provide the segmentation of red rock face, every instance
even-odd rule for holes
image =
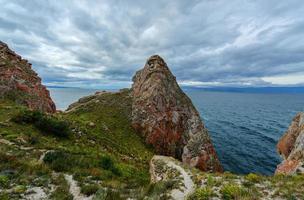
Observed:
[[[157,55],[149,58],[143,69],[137,72],[133,78],[133,82],[132,90],[133,94],[132,117],[132,125],[145,139],[147,143],[152,145],[158,154],[170,156],[183,160],[183,162],[205,171],[223,171],[208,133],[201,120],[199,114],[196,110],[191,101],[180,88],[177,83],[175,78],[170,71],[163,59]]]
[[[299,113],[293,120],[290,126],[287,131],[282,137],[279,142],[278,141],[277,148],[278,152],[284,160],[283,161],[277,168],[276,170],[276,174],[283,173],[283,174],[287,174],[304,173],[304,113]]]
[[[50,113],[54,113],[56,110],[55,104],[50,97],[49,91],[41,84],[41,80],[35,72],[31,68],[31,64],[29,63],[14,52],[8,48],[8,46],[0,41],[0,98],[8,98],[17,102],[25,105],[32,109],[40,110],[41,111]]]

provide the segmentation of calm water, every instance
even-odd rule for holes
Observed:
[[[203,120],[209,131],[218,154],[220,160],[226,171],[244,174],[254,172],[264,174],[272,174],[280,160],[276,150],[276,144],[281,135],[285,132],[291,121],[297,112],[304,111],[304,94],[275,94],[253,93],[214,92],[192,90],[186,91],[201,114]],[[58,108],[63,110],[71,103],[83,96],[91,94],[96,90],[76,89],[65,88],[55,89],[50,89],[53,98]]]

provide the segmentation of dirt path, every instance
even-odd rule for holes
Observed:
[[[187,170],[187,171],[182,167],[176,163],[174,159],[169,157],[163,156],[155,156],[151,159],[155,160],[159,160],[164,162],[167,166],[176,170],[182,175],[180,175],[182,178],[182,182],[183,188],[177,189],[172,190],[170,193],[171,197],[176,200],[183,200],[193,192],[195,188],[195,186],[191,178],[191,172]]]
[[[92,200],[93,198],[93,196],[88,197],[82,194],[81,195],[80,188],[75,180],[74,180],[72,175],[69,175],[65,174],[64,176],[69,185],[70,186],[69,191],[73,196],[73,200]]]

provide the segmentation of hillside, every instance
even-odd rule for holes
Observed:
[[[28,200],[48,199],[62,200],[135,199],[159,200],[172,199],[204,200],[209,199],[304,199],[304,177],[302,168],[303,156],[303,114],[299,114],[294,120],[278,146],[279,151],[286,158],[275,176],[265,176],[254,174],[240,175],[223,172],[208,132],[191,101],[181,90],[165,62],[158,56],[153,56],[148,59],[143,69],[136,74],[132,89],[123,89],[117,92],[99,92],[80,99],[63,112],[45,109],[44,104],[52,102],[48,95],[48,91],[41,85],[40,78],[32,70],[30,74],[16,68],[29,69],[28,63],[24,61],[14,53],[13,58],[7,57],[8,62],[1,66],[0,70],[6,72],[7,68],[11,72],[10,76],[1,76],[1,79],[12,77],[18,72],[19,80],[11,85],[2,80],[0,87],[7,89],[0,96],[0,200],[30,199]],[[20,90],[15,87],[18,82],[27,83],[30,90]],[[29,97],[30,104],[23,101],[16,93]],[[39,97],[35,89],[40,88],[46,96]],[[38,80],[34,88],[32,83],[25,80]],[[291,161],[298,164],[290,168],[288,164]],[[16,57],[18,65],[13,64]]]
[[[90,195],[103,188],[108,188],[109,197],[117,199],[117,195],[135,197],[141,196],[148,188],[150,180],[149,169],[149,162],[154,152],[144,145],[141,138],[130,127],[126,113],[128,109],[128,91],[115,94],[104,94],[95,99],[95,102],[66,113],[61,113],[47,117],[53,120],[53,127],[62,122],[66,123],[68,127],[67,135],[63,135],[63,129],[55,136],[56,128],[51,132],[38,126],[35,121],[25,122],[33,112],[23,107],[8,101],[1,101],[0,108],[0,195],[1,199],[35,198],[30,195],[32,191],[39,191],[52,199],[72,199],[67,181],[64,177],[68,175],[73,175],[73,180],[78,182],[82,193]]]

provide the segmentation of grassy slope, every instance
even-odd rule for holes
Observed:
[[[148,194],[158,196],[173,185],[162,182],[149,187],[149,179],[148,164],[153,154],[152,150],[144,145],[143,141],[130,127],[131,102],[127,91],[119,93],[98,95],[93,98],[88,98],[67,113],[57,113],[56,117],[71,124],[72,133],[69,138],[60,138],[40,131],[32,125],[15,123],[9,120],[25,108],[16,105],[8,101],[0,101],[0,199],[19,199],[25,194],[27,189],[33,187],[42,187],[52,199],[72,199],[71,195],[68,190],[68,185],[62,174],[72,174],[79,183],[83,193],[90,195],[104,187],[113,189],[112,193],[108,195],[108,199],[119,199],[119,194],[123,197],[130,196],[137,197],[142,195],[149,188]],[[245,176],[239,176],[227,173],[221,174],[210,174],[201,172],[192,168],[193,177],[192,178],[196,185],[197,189],[192,199],[209,199],[216,196],[226,199],[265,199],[266,196],[270,198],[295,199],[304,199],[304,176],[261,176],[252,174]],[[66,157],[56,166],[39,162],[39,157],[48,150],[63,151]],[[106,169],[99,162],[105,156],[109,156],[120,173]],[[8,140],[14,144],[5,144]]]
[[[65,185],[63,177],[52,176],[52,171],[54,170],[60,173],[73,174],[75,179],[79,182],[84,193],[90,194],[95,192],[100,188],[104,187],[117,189],[122,193],[129,194],[135,187],[138,191],[132,193],[140,194],[141,188],[148,187],[150,175],[148,169],[149,161],[153,154],[151,149],[146,147],[141,138],[131,129],[128,117],[130,107],[129,100],[125,92],[118,94],[110,94],[104,95],[99,99],[99,103],[86,105],[72,112],[55,114],[57,118],[67,121],[71,124],[72,133],[70,137],[66,139],[57,137],[43,133],[31,125],[25,124],[17,124],[9,120],[25,108],[19,107],[12,103],[3,101],[0,102],[0,139],[4,139],[12,142],[17,145],[9,145],[0,143],[0,187],[0,199],[18,199],[23,192],[30,186],[40,186],[36,182],[42,178],[45,186],[52,184],[57,185]],[[43,164],[38,161],[40,157],[47,150],[58,150],[68,157],[57,166]],[[102,165],[100,161],[105,156],[109,157],[114,164],[116,171],[105,169]],[[58,199],[70,198],[66,188],[57,189],[54,193],[53,198]],[[12,174],[7,174],[6,170],[13,170]],[[15,192],[16,186],[20,191]],[[20,147],[30,147],[20,149]]]

